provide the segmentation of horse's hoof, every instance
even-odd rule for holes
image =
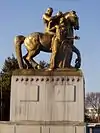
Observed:
[[[81,65],[80,63],[76,63],[75,66],[76,69],[78,69],[82,66]]]
[[[53,71],[55,69],[53,68],[48,68],[47,71]]]
[[[50,68],[49,67],[48,71],[52,71],[54,69]]]
[[[37,65],[37,68],[38,70],[41,69],[43,68],[39,65]]]

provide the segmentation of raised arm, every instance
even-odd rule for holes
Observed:
[[[45,14],[43,14],[43,19],[48,20],[46,21],[50,21],[51,17],[50,17]]]

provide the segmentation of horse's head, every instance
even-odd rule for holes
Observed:
[[[65,15],[66,20],[70,20],[69,21],[74,28],[75,30],[79,30],[79,19],[75,11],[69,11],[71,12],[67,12]]]

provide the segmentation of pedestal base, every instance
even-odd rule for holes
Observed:
[[[58,123],[58,124],[54,122],[50,123],[44,122],[32,122],[26,121],[28,122],[23,121],[25,122],[0,122],[0,133],[86,133],[86,124],[82,123],[67,123],[69,122],[65,123]]]
[[[83,75],[81,71],[77,71],[74,69],[64,69],[66,70],[50,71],[52,72],[44,71],[24,70],[18,70],[14,72],[12,76],[11,89],[11,99],[10,116],[10,120],[13,121],[27,120],[40,121],[72,121],[70,122],[75,121],[84,122],[84,95],[85,97],[84,88],[85,90],[84,84],[84,80]]]

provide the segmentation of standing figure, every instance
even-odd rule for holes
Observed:
[[[57,56],[61,42],[66,38],[67,30],[66,32],[67,28],[65,24],[65,19],[62,13],[62,16],[59,21],[59,23],[60,24],[56,25],[50,29],[49,27],[50,32],[51,31],[55,29],[56,29],[56,33],[54,35],[52,39],[52,48],[51,46],[52,52],[50,62],[50,66],[49,70],[50,70],[54,69],[58,67],[57,64],[57,60],[60,60],[56,58],[58,57]]]

